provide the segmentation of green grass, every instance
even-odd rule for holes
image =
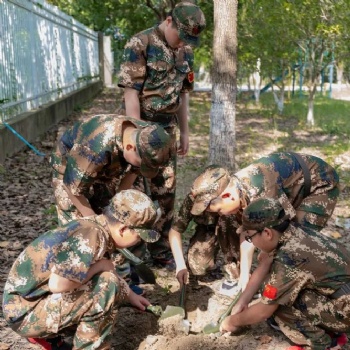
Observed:
[[[281,116],[276,108],[272,93],[268,92],[260,95],[260,102],[258,106],[251,97],[253,93],[241,93],[237,100],[236,127],[236,160],[240,168],[245,167],[261,155],[277,151],[299,151],[318,155],[336,167],[335,162],[336,157],[348,152],[350,148],[350,101],[335,100],[317,93],[314,104],[315,127],[309,127],[306,123],[308,104],[307,94],[301,97],[297,94],[293,98],[286,94],[284,110]],[[205,165],[207,161],[209,138],[209,120],[211,101],[210,93],[192,93],[190,101],[190,137],[191,145],[189,154],[178,168],[178,173],[180,181],[189,187],[191,182]],[[349,170],[337,169],[345,184],[350,187]],[[178,197],[183,198],[185,192]]]
[[[350,101],[344,101],[332,99],[317,93],[314,103],[314,107],[315,127],[321,129],[325,134],[334,135],[339,135],[350,136]],[[304,128],[306,123],[306,118],[308,107],[308,95],[304,95],[300,97],[296,96],[290,99],[286,96],[283,114],[284,117],[294,117],[298,119],[301,127]],[[277,114],[277,113],[272,93],[263,93],[260,97],[261,108],[264,116],[269,117],[273,114]]]

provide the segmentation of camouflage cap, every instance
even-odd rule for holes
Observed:
[[[286,215],[282,206],[278,200],[271,198],[261,198],[251,202],[248,206],[244,209],[242,217],[242,224],[243,228],[239,231],[254,230],[258,231],[262,230],[266,227],[272,227],[278,225],[290,218]]]
[[[133,189],[128,190],[124,190],[116,194],[111,200],[110,204],[108,206],[115,218],[126,225],[130,228],[134,229],[141,238],[142,239],[147,242],[156,242],[160,237],[159,233],[153,230],[151,230],[158,218],[157,208],[150,198],[145,193]]]
[[[192,3],[188,2],[181,2],[176,5],[172,12],[172,17],[176,23],[179,34],[179,38],[186,43],[193,46],[197,46],[199,43],[199,35],[204,29],[206,25],[205,17],[203,13],[200,8],[196,5]]]
[[[136,145],[138,153],[141,158],[141,162],[140,171],[142,175],[148,178],[152,178],[156,176],[159,170],[159,167],[165,164],[169,160],[171,151],[172,143],[170,135],[166,132],[164,128],[158,125],[154,124],[153,125],[149,125],[142,128],[137,132],[136,139]]]
[[[227,170],[223,168],[216,165],[208,166],[202,174],[196,178],[192,186],[191,193],[192,198],[194,202],[191,212],[192,215],[199,215],[206,210],[210,202],[221,194],[230,182],[230,176]]]

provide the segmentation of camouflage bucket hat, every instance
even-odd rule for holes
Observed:
[[[240,231],[252,230],[256,230],[258,231],[262,230],[266,227],[272,227],[280,224],[285,221],[289,219],[279,201],[271,198],[261,198],[252,202],[244,209],[242,217],[242,228]]]
[[[155,124],[153,125],[149,125],[142,128],[138,131],[136,138],[136,144],[138,153],[141,158],[141,162],[140,171],[142,175],[148,178],[152,178],[156,176],[159,170],[159,167],[165,164],[169,160],[172,146],[171,139],[170,135],[166,132],[164,128]]]
[[[155,242],[160,238],[160,234],[152,229],[158,218],[157,208],[150,198],[145,194],[137,190],[129,189],[131,190],[125,190],[118,193],[112,198],[109,207],[115,218],[137,232],[141,239],[147,242]]]
[[[199,35],[204,29],[206,25],[205,17],[203,13],[200,8],[196,5],[192,3],[188,2],[182,2],[177,4],[172,12],[172,17],[176,23],[180,39],[186,43],[190,45],[195,46],[199,45]]]
[[[207,167],[203,173],[197,177],[193,184],[191,191],[191,196],[194,202],[191,212],[192,215],[199,215],[205,211],[211,201],[222,193],[228,185],[230,181],[230,176],[227,170],[216,165],[212,165]]]

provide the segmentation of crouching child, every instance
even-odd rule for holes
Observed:
[[[240,326],[249,325],[273,318],[276,325],[295,345],[287,349],[294,350],[310,349],[315,350],[338,349],[347,341],[346,335],[350,330],[350,254],[343,245],[336,241],[310,229],[306,229],[290,221],[288,216],[278,200],[270,198],[262,198],[251,202],[243,212],[241,232],[248,241],[272,258],[272,265],[261,262],[252,275],[246,288],[232,312],[232,315],[226,318],[221,325],[221,331],[235,331]],[[258,285],[265,276],[264,265],[269,267],[268,278],[263,285],[262,297],[260,302],[248,307],[248,304]]]
[[[153,242],[159,238],[159,234],[151,229],[157,219],[157,209],[148,196],[136,190],[126,190],[120,192],[113,197],[109,206],[104,209],[104,214],[74,220],[63,226],[45,233],[33,241],[19,256],[12,266],[4,289],[3,304],[3,315],[8,324],[15,332],[46,349],[111,349],[111,337],[117,314],[117,308],[121,303],[128,302],[142,311],[150,304],[148,300],[130,290],[125,281],[116,275],[110,256],[117,248],[127,248],[140,241]],[[61,340],[60,334],[65,328],[76,326],[72,347]]]

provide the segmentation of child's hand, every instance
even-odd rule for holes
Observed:
[[[176,277],[178,280],[181,286],[188,283],[188,279],[189,273],[187,269],[185,268],[186,269],[176,270]]]
[[[231,312],[231,315],[234,315],[239,313],[243,311],[248,308],[248,304],[247,304],[243,302],[238,301],[236,305],[233,308]]]
[[[129,296],[129,300],[130,304],[139,309],[144,311],[145,310],[147,306],[151,304],[147,299],[142,296],[138,295],[131,290],[130,289]]]

